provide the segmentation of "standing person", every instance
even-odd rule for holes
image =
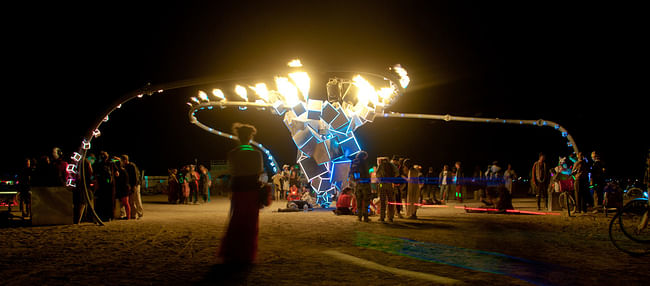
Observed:
[[[23,218],[31,216],[31,184],[35,171],[35,167],[31,158],[25,158],[25,164],[19,175],[18,181],[19,183],[19,195],[20,207],[21,213]]]
[[[282,176],[283,174],[282,189],[282,193],[281,195],[283,199],[287,199],[288,193],[290,189],[290,175],[291,171],[290,170],[290,166],[285,164],[283,167]]]
[[[576,200],[576,210],[574,213],[587,213],[587,200],[589,195],[589,191],[588,187],[589,183],[588,178],[588,167],[584,159],[582,152],[577,152],[577,160],[574,165],[572,171],[571,175],[575,177],[574,186],[574,193]]]
[[[282,183],[283,177],[282,172],[279,172],[272,176],[272,182],[273,182],[275,197],[274,195],[275,200],[280,200],[281,196],[282,188]]]
[[[190,199],[190,186],[189,182],[190,178],[189,170],[189,166],[186,165],[181,168],[181,171],[178,176],[179,182],[181,188],[179,204],[188,204]]]
[[[401,176],[401,166],[400,161],[397,156],[393,156],[391,162],[392,167],[394,168],[395,177],[393,185],[394,191],[394,201],[398,204],[395,205],[396,213],[399,218],[403,217],[401,213],[402,209],[402,205],[401,192],[402,186],[406,183]]]
[[[209,200],[209,189],[211,185],[211,178],[209,173],[206,167],[200,164],[199,168],[200,174],[199,185],[200,193],[204,203],[207,203]]]
[[[478,196],[473,199],[476,199],[482,196],[483,193],[485,188],[484,183],[484,175],[479,165],[475,165],[474,171],[472,175],[472,180],[471,178],[473,190],[478,192]]]
[[[131,185],[129,183],[130,180],[128,172],[124,167],[124,163],[119,160],[115,160],[115,173],[114,171],[115,179],[115,195],[119,200],[122,206],[125,210],[125,217],[120,216],[120,219],[125,219],[127,220],[131,218],[131,207],[129,201],[129,199],[132,193],[131,189]]]
[[[195,165],[189,165],[188,178],[189,187],[190,191],[190,197],[189,201],[194,204],[198,204],[199,186],[199,181],[200,177],[198,173],[195,168]]]
[[[395,205],[389,203],[394,202],[394,189],[392,183],[396,175],[395,171],[393,167],[387,158],[383,158],[380,162],[377,172],[377,178],[379,182],[380,210],[380,217],[379,221],[384,222],[387,213],[388,217],[388,221],[393,223],[393,219],[395,211]]]
[[[168,201],[170,203],[174,203],[174,204],[178,203],[180,191],[180,185],[177,176],[178,170],[174,168],[175,169],[169,169],[168,172],[168,189],[167,187]]]
[[[55,146],[52,151],[52,158],[51,162],[53,166],[56,173],[56,179],[52,181],[52,186],[65,186],[67,177],[67,165],[69,164],[62,159],[63,153],[61,149]]]
[[[515,172],[512,168],[512,165],[508,163],[506,171],[504,173],[505,188],[507,189],[510,194],[511,196],[512,194],[512,189],[513,181],[517,176]]]
[[[435,183],[434,178],[436,177],[435,174],[433,167],[429,167],[426,175],[425,182],[425,186],[423,194],[423,198],[425,199],[429,199],[433,202],[437,201],[436,196],[433,185]]]
[[[141,184],[140,171],[135,163],[131,162],[128,155],[124,154],[121,157],[124,168],[128,174],[129,182],[130,187],[131,185],[131,194],[129,200],[131,211],[131,219],[138,219],[142,218],[143,214],[143,209],[141,195]]]
[[[78,175],[78,185],[74,191],[73,203],[75,207],[75,223],[81,223],[84,217],[84,214],[86,210],[87,202],[85,195],[86,190],[88,190],[90,203],[94,200],[93,186],[96,184],[93,181],[93,172],[92,161],[94,161],[94,156],[95,155],[91,154],[82,161],[82,168],[84,168],[84,177],[81,177],[81,171]]]
[[[240,146],[233,149],[227,154],[229,171],[232,176],[232,181],[231,185],[232,193],[230,215],[230,219],[226,233],[222,240],[218,254],[219,260],[224,263],[240,263],[249,264],[254,262],[257,254],[260,199],[260,186],[259,177],[263,170],[262,154],[249,144],[256,132],[255,127],[247,124],[235,123],[232,130],[239,140]]]
[[[295,167],[291,168],[290,173],[289,180],[291,188],[292,187],[295,185],[296,187],[300,186],[299,176],[297,166],[293,166]]]
[[[355,196],[357,204],[357,210],[358,220],[362,222],[362,216],[364,222],[369,222],[368,206],[369,206],[371,198],[370,179],[368,163],[368,154],[364,151],[360,151],[356,156],[352,163],[351,170],[352,179],[355,184]]]
[[[406,203],[407,201],[406,209],[406,213],[407,218],[412,219],[417,219],[417,205],[415,205],[419,203],[420,192],[419,191],[419,184],[418,180],[419,174],[418,170],[414,167],[412,162],[409,158],[404,161],[404,167],[407,171],[407,179],[408,181]]]
[[[545,159],[545,154],[540,153],[538,159],[534,164],[532,168],[531,175],[531,185],[536,195],[537,207],[538,210],[541,210],[541,200],[543,196],[545,202],[545,206],[548,206],[548,193],[547,193],[549,178],[549,171],[546,164]]]
[[[439,174],[439,179],[438,179],[440,191],[440,200],[444,203],[446,203],[448,199],[450,185],[449,184],[451,180],[451,172],[448,165],[444,165],[442,170]]]
[[[590,184],[594,192],[594,201],[595,199],[594,208],[594,213],[598,213],[598,207],[602,207],[604,199],[604,193],[603,193],[605,182],[605,165],[596,151],[591,152],[592,163],[590,169]]]
[[[461,163],[462,162],[459,161],[455,162],[454,174],[453,183],[455,191],[455,197],[458,201],[462,203],[463,201],[463,194],[462,190],[464,182],[464,177],[463,170],[461,167]]]
[[[109,154],[104,151],[100,151],[99,159],[94,169],[94,173],[97,184],[95,194],[95,208],[99,217],[103,221],[108,221],[113,219],[113,213],[115,201],[115,190],[114,167],[109,158]]]

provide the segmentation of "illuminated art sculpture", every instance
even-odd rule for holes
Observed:
[[[265,82],[258,82],[239,83],[231,89],[214,88],[208,92],[202,90],[186,104],[190,106],[189,117],[191,123],[213,134],[234,140],[238,139],[234,135],[214,129],[200,122],[195,114],[199,111],[236,107],[243,111],[249,107],[264,110],[269,110],[274,114],[281,116],[298,150],[296,160],[318,195],[317,203],[323,206],[329,206],[333,191],[345,188],[348,184],[348,176],[353,156],[362,150],[354,132],[359,127],[378,118],[413,118],[484,123],[511,124],[551,127],[560,132],[574,152],[578,152],[577,145],[567,130],[552,121],[467,117],[447,115],[417,114],[408,114],[385,111],[389,106],[403,94],[410,81],[407,71],[400,65],[391,66],[386,73],[379,74],[364,72],[323,72],[331,76],[320,94],[326,95],[326,99],[316,99],[310,98],[311,79],[298,59],[289,62],[287,76],[276,76],[271,79],[275,87],[271,89]],[[138,90],[126,94],[106,111],[86,134],[78,151],[73,153],[71,165],[68,169],[67,187],[76,187],[78,180],[85,181],[84,170],[81,166],[91,145],[92,139],[100,136],[99,127],[107,122],[112,112],[131,100],[162,93],[166,90],[225,83],[230,81],[215,78],[201,78],[156,85],[149,84]],[[278,172],[278,164],[268,149],[258,142],[250,142],[264,153],[273,173]],[[89,208],[97,224],[103,224],[94,211],[92,204],[88,204]],[[82,184],[86,200],[90,201],[89,191],[84,181]]]
[[[298,150],[296,161],[307,178],[317,195],[317,204],[326,207],[330,205],[334,192],[349,186],[348,176],[352,158],[362,150],[354,133],[356,129],[368,122],[372,122],[377,114],[383,114],[383,110],[402,95],[410,80],[405,69],[398,65],[391,67],[386,75],[363,73],[355,73],[351,79],[335,77],[330,78],[326,85],[327,100],[309,98],[311,81],[309,76],[302,68],[301,60],[294,60],[289,63],[291,70],[286,76],[277,76],[273,79],[276,89],[269,89],[266,83],[252,83],[245,85],[236,85],[233,91],[237,101],[228,101],[222,89],[213,89],[210,97],[206,91],[199,90],[197,97],[191,97],[190,121],[208,132],[231,139],[236,139],[230,134],[212,129],[199,121],[196,116],[196,112],[202,110],[211,110],[215,107],[237,106],[241,109],[252,107],[268,109],[274,114],[281,116]],[[251,142],[266,154],[273,172],[278,172],[277,163],[268,150],[257,142]],[[384,85],[377,90],[372,83]],[[368,77],[373,83],[364,77]]]

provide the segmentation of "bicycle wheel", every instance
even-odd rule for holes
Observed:
[[[575,203],[573,197],[569,195],[565,192],[564,192],[559,195],[558,199],[560,206],[562,209],[566,209],[570,211],[573,211],[575,206]],[[568,195],[568,199],[567,197]]]
[[[636,242],[643,243],[650,243],[650,228],[648,225],[644,226],[641,225],[642,218],[648,211],[648,199],[636,199],[627,203],[619,214],[619,221],[620,227],[624,234],[630,239]]]
[[[641,256],[645,255],[650,254],[650,245],[646,244],[639,243],[632,240],[627,236],[623,233],[619,218],[620,213],[617,213],[612,219],[609,226],[609,236],[611,241],[615,247],[621,251],[626,253],[632,256]]]

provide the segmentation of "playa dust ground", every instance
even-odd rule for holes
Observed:
[[[469,285],[543,284],[560,285],[644,285],[650,277],[650,257],[634,258],[615,249],[608,237],[609,218],[600,213],[569,217],[563,215],[533,215],[468,213],[452,204],[445,208],[421,208],[418,212],[418,220],[396,219],[394,223],[380,223],[375,215],[370,223],[358,222],[354,216],[337,216],[323,209],[306,212],[276,212],[287,203],[280,201],[260,211],[259,262],[249,268],[238,268],[216,264],[215,255],[228,222],[229,199],[223,197],[215,198],[209,203],[197,205],[169,205],[163,195],[143,196],[145,215],[139,220],[107,222],[103,227],[88,222],[77,225],[42,226],[14,226],[0,228],[0,285],[328,285],[435,285],[454,281]],[[514,204],[518,210],[533,210],[533,199],[515,199]],[[413,245],[411,249],[395,247],[395,241]],[[480,206],[478,202],[466,202],[466,206]],[[383,242],[372,243],[373,237]]]

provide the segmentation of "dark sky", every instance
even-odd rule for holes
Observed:
[[[28,4],[3,8],[4,89],[1,118],[3,125],[2,171],[8,171],[21,164],[22,158],[39,156],[59,145],[67,154],[77,149],[84,134],[117,98],[149,82],[156,84],[205,76],[232,77],[236,75],[260,74],[282,67],[291,58],[301,58],[307,67],[379,71],[398,62],[407,68],[413,80],[406,94],[389,110],[404,112],[553,120],[570,130],[582,151],[600,150],[614,175],[640,176],[649,147],[647,109],[642,103],[648,92],[641,84],[641,70],[647,62],[647,45],[641,44],[647,22],[642,20],[640,7],[588,3],[534,2],[451,1],[447,2],[410,1],[230,1],[223,3],[165,4],[157,3]],[[360,141],[371,156],[393,154],[409,156],[422,165],[437,167],[460,159],[470,168],[477,164],[483,168],[493,160],[512,164],[524,174],[541,150],[551,155],[551,161],[569,151],[558,132],[540,128],[398,119],[379,119],[358,129]],[[234,143],[207,133],[188,123],[186,100],[196,94],[197,87],[172,91],[124,104],[101,129],[103,135],[93,142],[93,151],[106,150],[113,154],[127,153],[150,174],[163,174],[166,168],[194,160],[222,159]],[[225,130],[235,121],[251,122],[259,127],[258,141],[270,147],[282,163],[294,160],[296,150],[279,117],[264,112],[232,110],[199,115],[201,119]],[[312,95],[321,97],[325,83],[312,82]]]

